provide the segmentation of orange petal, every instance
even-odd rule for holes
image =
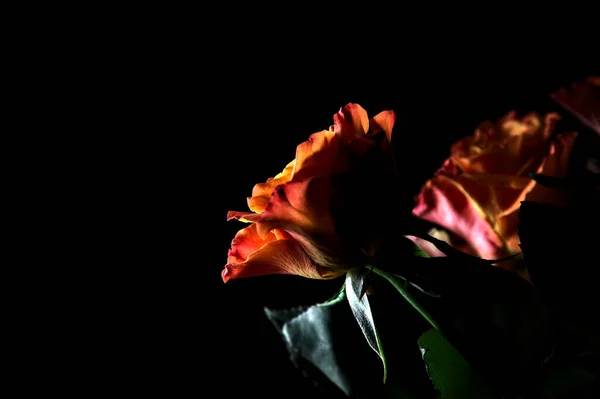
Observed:
[[[520,240],[518,234],[518,227],[519,221],[518,208],[517,211],[504,215],[498,218],[497,223],[497,230],[499,234],[503,239],[507,248],[508,252],[512,254],[521,252],[520,245]]]
[[[341,139],[332,131],[321,131],[311,135],[309,139],[297,146],[296,152],[295,167],[293,173],[293,180],[297,180],[319,176],[329,176],[336,166],[339,161],[339,157],[341,148]]]
[[[439,176],[428,181],[422,189],[416,199],[416,205],[413,210],[413,214],[431,222],[435,223],[460,237],[468,243],[474,254],[487,259],[496,258],[503,255],[505,251],[504,243],[493,228],[482,209],[478,205],[460,185],[448,178]]]
[[[367,112],[359,104],[350,103],[343,107],[342,107],[338,113],[334,115],[334,122],[333,129],[336,133],[341,135],[342,139],[345,143],[364,135],[369,131],[369,120]]]
[[[389,143],[391,143],[392,137],[393,127],[395,123],[396,119],[396,114],[390,110],[381,112],[377,115],[371,120],[372,129],[373,133],[377,133],[379,131],[383,131],[385,134]]]
[[[260,219],[260,215],[250,212],[229,211],[227,215],[227,221],[234,219],[236,219],[243,222],[249,223],[254,222]]]
[[[238,263],[245,262],[249,255],[263,247],[266,243],[271,242],[278,238],[274,234],[270,234],[264,239],[258,235],[255,224],[251,224],[251,225],[238,231],[231,243],[231,247],[228,253],[228,263]]]
[[[310,234],[321,237],[336,236],[330,212],[330,183],[328,178],[312,178],[299,181],[293,181],[280,186],[274,191],[268,204],[260,219],[259,235],[262,229],[282,228],[291,231]]]
[[[321,279],[337,277],[340,273],[336,273],[325,270],[315,265],[299,244],[291,239],[276,239],[275,234],[269,235],[269,240],[262,240],[257,233],[254,224],[238,232],[232,243],[229,253],[228,262],[222,272],[222,278],[225,283],[231,279],[273,274],[290,274],[317,279]]]
[[[297,241],[317,264],[327,267],[338,267],[340,263],[335,251],[340,249],[342,245],[336,231],[330,211],[330,180],[323,178],[314,178],[300,181],[293,181],[277,187],[273,192],[270,200],[263,213],[239,212],[232,211],[228,212],[228,220],[235,219],[245,222],[252,222],[258,236],[265,241],[274,229],[284,230]]]
[[[330,208],[330,199],[331,183],[329,179],[323,178],[315,178],[299,181],[293,181],[277,188],[265,210],[256,221],[258,234],[263,237],[274,229],[282,229],[289,233],[304,249],[316,264],[330,268],[340,267],[344,263],[340,258],[340,254],[343,253],[342,242],[336,232]]]
[[[295,161],[292,161],[285,167],[283,171],[272,178],[270,178],[264,183],[260,183],[255,185],[252,191],[252,197],[248,198],[248,206],[251,211],[258,213],[262,213],[270,198],[272,192],[277,186],[288,182],[291,180],[293,171],[295,166]]]
[[[465,173],[455,176],[448,176],[462,187],[469,195],[482,209],[492,222],[503,216],[516,211],[520,207],[520,203],[535,184],[534,180],[530,178],[501,175],[478,174]]]
[[[495,125],[488,121],[481,124],[477,129],[473,137],[467,137],[452,145],[452,160],[465,172],[494,174],[514,176],[525,176],[530,172],[535,172],[539,167],[547,150],[547,143],[556,123],[559,119],[558,114],[553,113],[545,115],[543,122],[537,114],[533,113],[521,118],[516,118],[515,113],[511,112],[499,120]]]

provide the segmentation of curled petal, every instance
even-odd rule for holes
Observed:
[[[373,133],[377,133],[379,130],[384,132],[389,143],[391,143],[392,139],[392,133],[394,124],[396,120],[396,116],[394,112],[390,110],[391,111],[384,111],[373,117],[371,121],[372,129]]]
[[[462,171],[476,173],[482,173],[515,176],[525,176],[530,172],[535,172],[540,166],[547,149],[547,143],[559,117],[556,113],[547,114],[543,121],[537,114],[533,113],[521,118],[516,118],[516,113],[512,112],[503,117],[496,125],[486,121],[480,125],[473,136],[465,138],[454,144],[451,149],[453,162],[457,164]]]
[[[225,283],[230,279],[249,277],[272,274],[292,274],[315,279],[335,278],[342,273],[326,270],[316,265],[304,251],[300,245],[283,232],[273,232],[263,239],[258,235],[255,223],[238,232],[232,243],[232,247],[229,252],[228,261],[222,273],[222,278]]]
[[[293,171],[293,180],[300,180],[305,178],[330,175],[339,161],[339,157],[341,148],[341,138],[331,131],[321,131],[311,135],[309,139],[297,146],[296,152],[295,167]]]
[[[242,222],[251,223],[256,221],[260,219],[260,215],[250,212],[229,211],[227,215],[227,221],[234,219],[238,220]]]
[[[343,107],[342,107],[338,113],[334,115],[334,122],[333,129],[336,133],[341,135],[342,139],[345,143],[365,135],[369,130],[369,119],[366,110],[357,104],[350,103]]]
[[[245,262],[250,255],[255,252],[268,243],[277,240],[277,236],[273,233],[263,239],[258,235],[255,223],[238,231],[231,243],[231,247],[228,253],[228,257],[227,264],[233,264]]]
[[[472,253],[486,259],[496,258],[505,254],[505,245],[493,228],[485,213],[479,206],[461,186],[452,180],[443,176],[438,176],[428,181],[422,189],[416,199],[416,205],[413,210],[413,214],[438,225],[454,233],[468,243]]]
[[[262,214],[257,213],[228,211],[228,220],[235,219],[244,222],[253,223],[252,227],[261,239],[266,240],[273,231],[284,230],[299,244],[315,263],[321,266],[334,268],[340,266],[340,260],[332,254],[343,246],[338,235],[337,235],[329,207],[329,179],[321,178],[314,178],[301,181],[293,181],[277,187],[273,192],[269,202]]]
[[[331,219],[329,204],[330,200],[329,179],[325,178],[312,178],[303,180],[290,182],[280,186],[274,191],[268,204],[262,215],[261,221],[274,220],[278,221],[284,228],[293,230],[297,228],[304,231],[327,233],[333,233],[333,223]]]
[[[268,179],[266,183],[260,183],[255,185],[252,191],[252,197],[248,197],[248,206],[251,211],[258,213],[262,213],[264,210],[269,200],[274,189],[278,186],[286,183],[291,180],[293,171],[295,166],[295,160],[287,165],[282,172],[273,177]]]

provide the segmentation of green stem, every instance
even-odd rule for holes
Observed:
[[[391,283],[410,304],[431,324],[434,328],[439,329],[439,327],[430,314],[426,310],[421,307],[415,299],[408,291],[404,285],[398,283],[397,279],[393,278],[387,273],[374,267],[371,269],[376,273],[383,277]]]

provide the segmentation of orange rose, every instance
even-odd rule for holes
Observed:
[[[417,196],[413,214],[438,225],[447,231],[436,233],[448,235],[438,237],[447,241],[453,246],[467,253],[487,259],[496,259],[520,252],[517,231],[518,216],[516,212],[527,194],[536,183],[527,176],[531,172],[538,172],[549,150],[549,139],[559,117],[556,113],[547,114],[543,120],[535,112],[519,119],[512,111],[495,124],[488,121],[480,125],[473,136],[464,138],[452,145],[450,156],[432,179],[426,182]],[[413,239],[429,255],[440,256],[439,252],[434,251],[430,245],[419,239]]]
[[[235,219],[252,224],[238,232],[232,243],[227,262],[222,273],[223,280],[269,274],[292,274],[321,279],[337,277],[355,265],[362,253],[371,251],[377,246],[378,238],[375,233],[385,232],[380,215],[382,201],[392,201],[390,180],[396,177],[390,144],[395,115],[392,111],[383,111],[370,120],[365,109],[356,104],[347,104],[334,117],[334,123],[329,129],[312,134],[308,140],[297,147],[295,160],[289,163],[281,173],[254,187],[247,204],[252,212],[228,212],[228,220]],[[350,218],[353,223],[345,223]]]

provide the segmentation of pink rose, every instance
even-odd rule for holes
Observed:
[[[437,225],[444,229],[431,232],[461,251],[487,259],[496,259],[520,252],[517,230],[518,219],[517,210],[527,194],[536,183],[527,176],[531,172],[539,172],[549,149],[550,136],[559,117],[553,113],[547,115],[542,119],[535,112],[520,118],[512,111],[496,123],[484,122],[476,130],[473,136],[463,138],[451,146],[451,155],[431,179],[426,182],[417,196],[413,214]],[[432,256],[443,255],[430,244],[413,237],[414,241],[427,253]]]

